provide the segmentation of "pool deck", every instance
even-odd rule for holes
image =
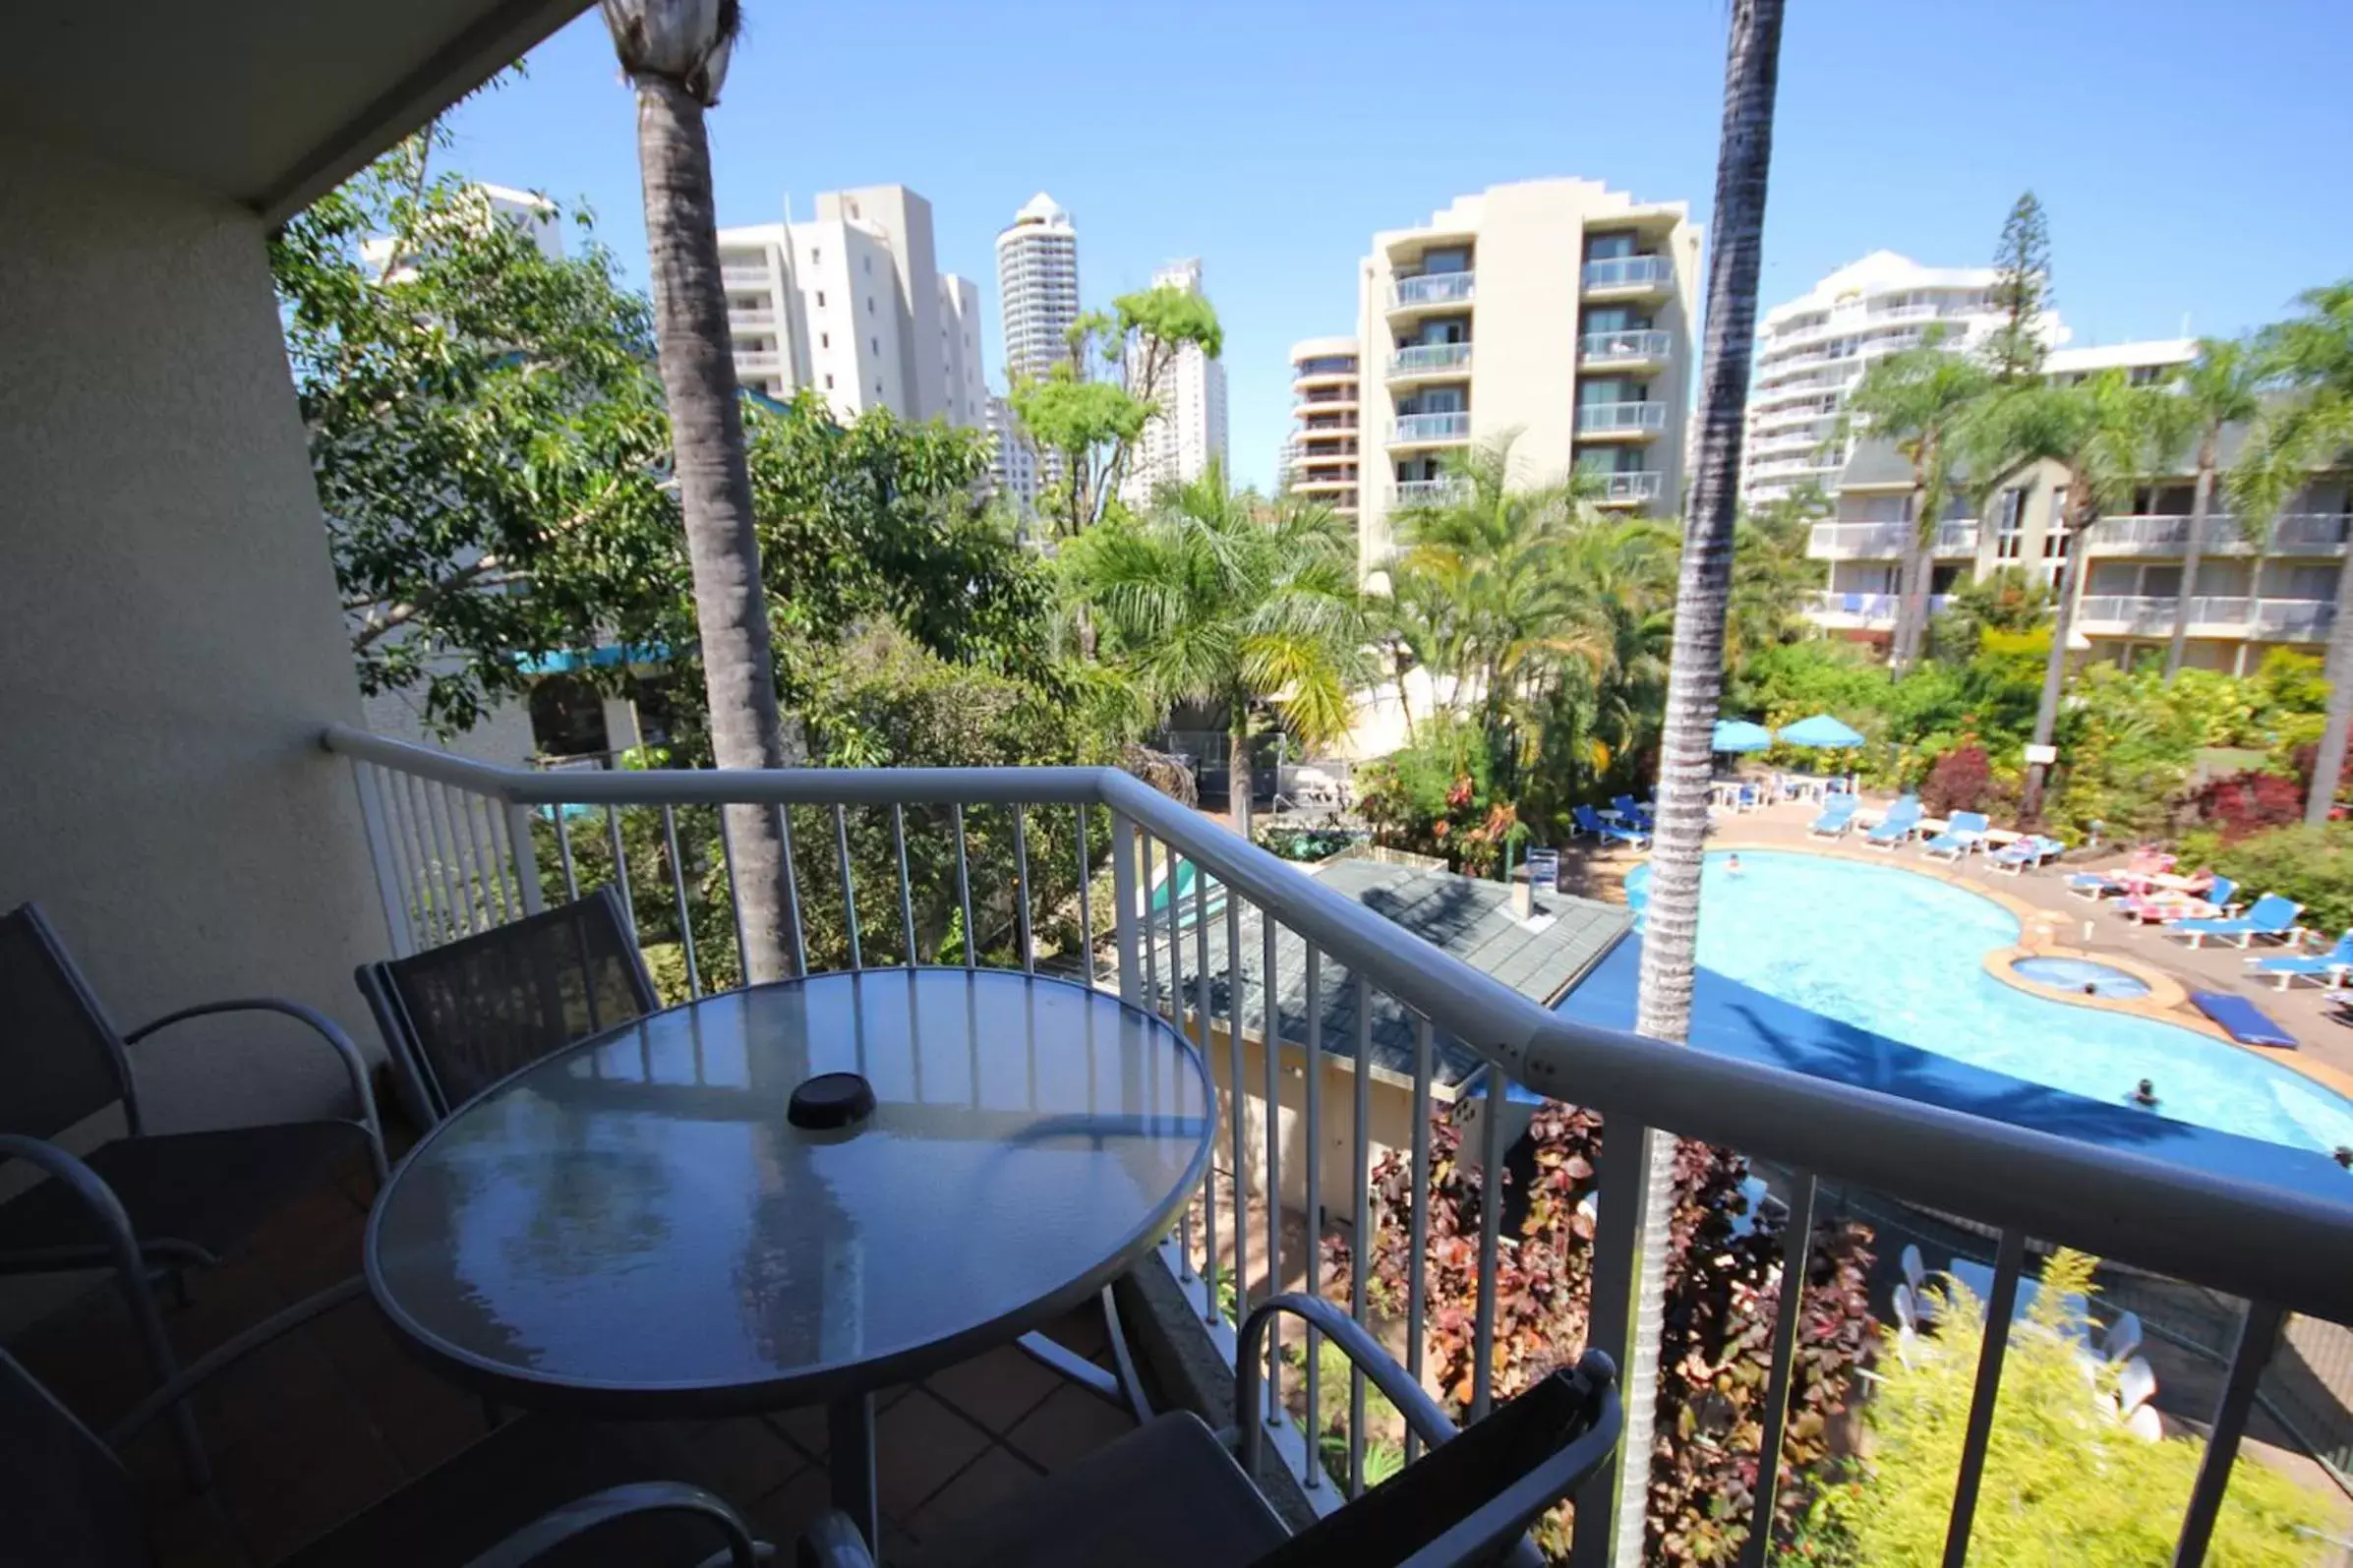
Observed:
[[[1988,955],[1988,971],[2038,995],[2053,996],[2049,989],[2017,981],[2007,974],[2007,958],[2027,952],[2086,958],[2127,969],[2153,983],[2146,1000],[2064,998],[2070,1002],[2147,1016],[2225,1040],[2229,1037],[2187,1003],[2189,991],[2218,991],[2245,996],[2301,1043],[2295,1051],[2238,1045],[2353,1098],[2353,1027],[2334,1021],[2324,1005],[2330,992],[2301,981],[2284,992],[2246,965],[2246,958],[2284,951],[2274,944],[2244,952],[2230,947],[2191,948],[2154,928],[2122,919],[2112,900],[2095,903],[2067,892],[2065,875],[2123,865],[2126,846],[2096,855],[2071,854],[2063,863],[2016,876],[1991,870],[1980,855],[1954,862],[1925,856],[1916,841],[1888,851],[1864,846],[1856,839],[1824,840],[1806,832],[1819,810],[1809,803],[1788,802],[1734,816],[1720,816],[1708,842],[1710,850],[1797,851],[1896,867],[1966,888],[2010,907],[2025,928],[2021,948]],[[1623,877],[1647,855],[1586,848],[1562,858],[1563,891],[1623,900]],[[2055,933],[2056,941],[2038,941],[2037,926]]]

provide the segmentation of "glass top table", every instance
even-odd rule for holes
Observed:
[[[1200,1054],[1163,1019],[1072,982],[1007,971],[931,968],[831,974],[714,996],[595,1036],[496,1084],[435,1129],[391,1175],[368,1225],[365,1270],[376,1303],[428,1359],[480,1391],[519,1406],[608,1417],[719,1415],[825,1402],[853,1438],[874,1392],[1015,1338],[1093,1295],[1157,1243],[1202,1178],[1214,1127],[1214,1092]],[[820,1075],[853,1074],[871,1088],[871,1110],[843,1128],[796,1125],[795,1090]],[[852,1497],[853,1518],[871,1521],[871,1497]]]

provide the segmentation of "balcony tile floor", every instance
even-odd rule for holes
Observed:
[[[195,1406],[216,1473],[217,1509],[190,1493],[163,1425],[157,1423],[126,1455],[147,1505],[162,1568],[241,1568],[268,1564],[484,1435],[489,1418],[479,1399],[423,1369],[365,1299],[319,1318],[212,1380]],[[878,1396],[878,1481],[888,1557],[1128,1431],[1131,1420],[1007,1346]],[[283,1307],[358,1271],[370,1179],[357,1171],[340,1186],[290,1203],[244,1253],[221,1268],[193,1276],[185,1305],[166,1304],[167,1328],[181,1357],[190,1359]],[[785,1547],[828,1499],[823,1412],[811,1409],[676,1426],[705,1474],[699,1479],[744,1511],[770,1539]],[[118,1299],[110,1289],[94,1293],[17,1336],[10,1350],[89,1424],[102,1429],[149,1386]],[[1100,1320],[1089,1310],[1072,1313],[1047,1331],[1062,1344],[1108,1365]]]

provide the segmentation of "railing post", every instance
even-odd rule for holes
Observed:
[[[1606,1122],[1594,1179],[1600,1209],[1594,1247],[1587,1347],[1606,1352],[1619,1367],[1629,1389],[1633,1359],[1635,1293],[1640,1271],[1637,1240],[1653,1158],[1651,1129],[1622,1114],[1613,1114]],[[1575,1523],[1569,1560],[1571,1568],[1605,1568],[1612,1562],[1615,1534],[1621,1529],[1643,1530],[1641,1510],[1621,1519],[1618,1505],[1623,1445],[1608,1464],[1598,1469],[1575,1494]]]
[[[2263,1372],[2273,1352],[2283,1324],[2283,1311],[2274,1305],[2249,1301],[2236,1346],[2191,1495],[2183,1527],[2172,1561],[2173,1568],[2202,1568]]]
[[[375,780],[373,765],[354,760],[347,763],[355,783],[365,833],[387,925],[387,934],[395,956],[405,958],[418,951],[415,935],[410,922],[408,902],[393,857],[384,804]]]
[[[536,863],[536,846],[533,835],[531,808],[509,800],[504,806],[506,829],[512,865],[525,916],[538,914],[545,909],[544,895]]]
[[[1123,814],[1114,813],[1111,824],[1111,860],[1114,880],[1115,929],[1120,997],[1129,1006],[1145,1006],[1141,963],[1135,825]]]

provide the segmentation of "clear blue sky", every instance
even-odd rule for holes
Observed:
[[[829,5],[745,0],[749,28],[711,126],[722,223],[806,216],[819,190],[902,182],[932,202],[940,265],[977,280],[989,323],[991,383],[1001,382],[992,237],[1041,188],[1073,212],[1088,304],[1145,284],[1162,260],[1198,255],[1226,328],[1232,456],[1238,478],[1266,486],[1288,424],[1287,346],[1299,337],[1353,329],[1356,264],[1374,231],[1418,222],[1454,196],[1512,179],[1577,174],[1709,217],[1720,104],[1725,0],[1202,1],[1179,9],[1027,0],[984,5],[904,0]],[[2237,330],[2277,317],[2302,287],[2353,273],[2353,218],[2344,160],[2353,144],[2353,0],[1790,0],[1761,297],[1767,306],[1802,291],[1828,269],[1882,246],[1933,264],[1982,264],[2013,197],[2033,186],[2051,218],[2056,302],[2079,343]],[[472,176],[587,203],[633,280],[644,261],[631,102],[593,9],[533,54],[526,77],[456,111],[454,164]]]

